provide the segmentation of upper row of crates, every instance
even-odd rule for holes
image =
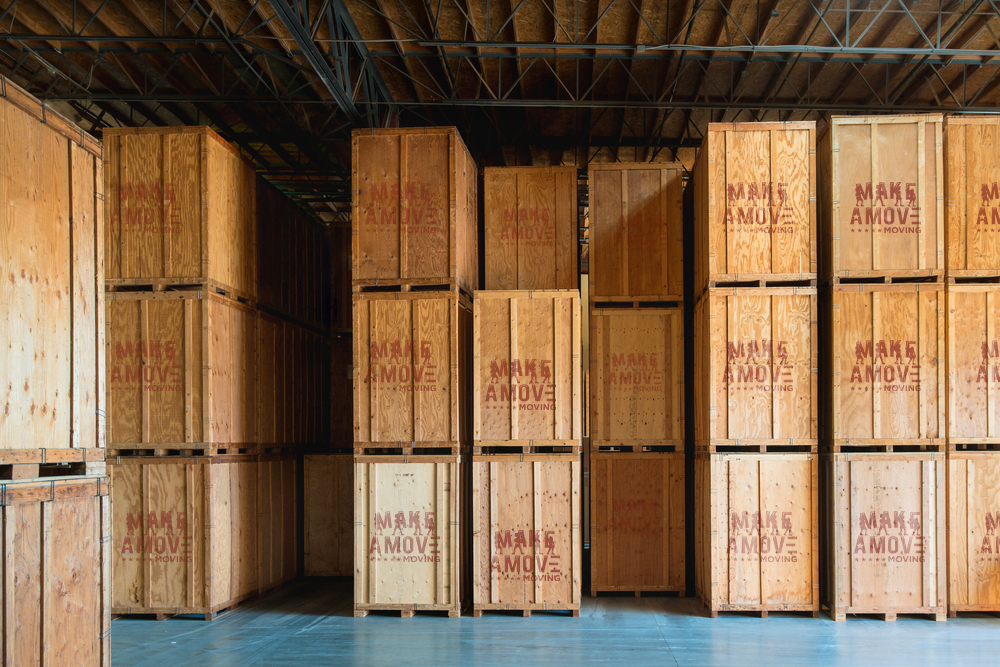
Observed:
[[[928,115],[833,118],[820,139],[814,122],[710,124],[694,168],[694,294],[711,287],[798,286],[851,283],[940,282],[1000,278],[1000,244],[992,239],[1000,227],[999,118]],[[470,291],[478,287],[476,224],[478,201],[476,167],[454,127],[402,130],[357,130],[353,139],[353,277],[356,292],[400,286],[439,286]],[[683,294],[683,167],[680,163],[591,164],[588,175],[591,297],[657,301],[680,300]],[[578,201],[576,167],[485,169],[485,289],[564,289],[576,287]]]

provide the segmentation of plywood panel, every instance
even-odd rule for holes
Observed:
[[[304,533],[305,576],[353,576],[354,536],[354,460],[352,454],[335,454],[331,455],[309,455],[304,457]]]
[[[948,461],[948,566],[949,578],[948,604],[950,614],[967,611],[1000,611],[1000,565],[998,559],[998,520],[997,509],[1000,492],[1000,461],[994,453],[967,453],[951,452]]]

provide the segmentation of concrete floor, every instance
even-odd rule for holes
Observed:
[[[225,615],[210,623],[191,619],[149,620],[119,619],[112,623],[112,664],[118,666],[178,667],[184,665],[291,665],[311,667],[322,665],[420,666],[609,665],[785,666],[792,665],[896,666],[1000,664],[1000,618],[972,614],[940,624],[920,617],[902,617],[894,623],[855,617],[841,623],[795,615],[771,614],[768,619],[726,614],[714,620],[706,617],[704,609],[696,599],[615,597],[585,598],[579,620],[563,614],[536,614],[530,618],[499,614],[453,619],[434,614],[405,619],[384,614],[355,619],[352,614],[352,589],[350,581],[308,580]]]

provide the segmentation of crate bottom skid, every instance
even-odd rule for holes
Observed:
[[[6,664],[27,667],[33,665],[77,665],[91,667],[110,665],[110,566],[109,560],[110,504],[108,478],[101,476],[72,476],[5,481],[0,486],[0,503],[3,515],[3,549],[2,642]]]

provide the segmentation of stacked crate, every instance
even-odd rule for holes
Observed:
[[[818,373],[815,122],[790,123],[710,124],[694,168],[695,286],[698,297],[694,311],[695,435],[695,573],[697,593],[714,617],[721,611],[751,611],[766,617],[769,611],[818,612]]]
[[[478,169],[455,127],[355,131],[353,136],[352,239],[354,431],[354,551],[355,617],[377,610],[397,611],[408,617],[416,611],[447,611],[450,618],[461,615],[460,569],[460,507],[467,482],[461,472],[461,446],[468,443],[469,356],[472,335],[471,294],[477,285]]]
[[[941,115],[833,118],[820,145],[821,194],[820,221],[822,247],[824,381],[822,470],[824,546],[822,554],[822,597],[835,621],[849,614],[878,614],[891,621],[899,614],[926,614],[944,621],[946,602],[945,499],[945,399],[944,184]]]
[[[255,174],[253,166],[209,128],[118,128],[105,131],[105,223],[107,387],[107,429],[113,500],[112,611],[122,614],[199,614],[208,619],[297,576],[296,447],[325,441],[326,376],[320,362],[328,357],[326,338],[328,298],[325,279],[327,268],[322,232]],[[258,239],[264,239],[272,253],[257,254]]]
[[[109,666],[110,632],[109,566],[110,498],[105,468],[104,395],[102,208],[102,144],[0,75],[0,126],[4,132],[0,153],[0,262],[4,286],[0,294],[0,317],[4,343],[0,349],[0,370],[5,386],[0,419],[0,511],[3,528],[4,593],[0,596],[0,638],[6,663],[20,665],[63,664]]]
[[[682,217],[682,167],[679,163],[592,164],[588,174],[590,233],[590,429],[589,433],[591,597],[602,591],[673,591],[682,595],[686,592],[684,414],[684,339]]]
[[[1000,324],[1000,247],[997,236],[1000,232],[1000,172],[996,155],[1000,129],[997,118],[952,116],[945,122],[946,224],[947,263],[946,312],[948,483],[947,507],[949,592],[948,611],[953,618],[958,612],[1000,612],[1000,552],[997,534],[1000,523],[996,501],[1000,481],[1000,434],[998,424],[1000,369],[1000,347],[996,325]]]

